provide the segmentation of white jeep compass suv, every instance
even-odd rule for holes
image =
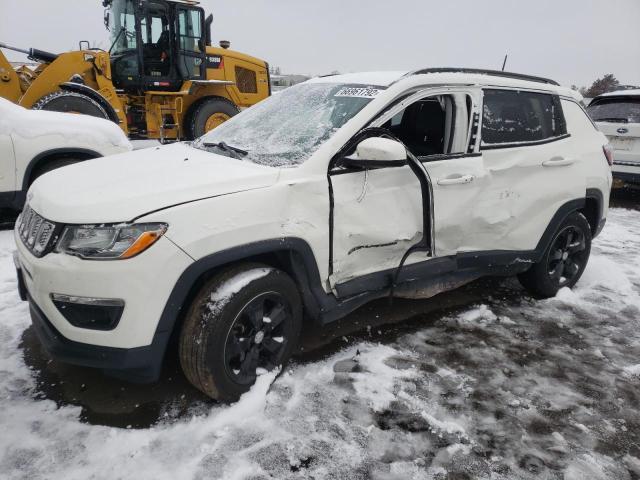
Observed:
[[[463,69],[431,69],[405,73],[366,73],[318,78],[288,89],[245,111],[194,142],[175,144],[75,165],[36,180],[28,194],[28,205],[15,227],[20,295],[29,302],[34,327],[42,343],[56,359],[97,368],[133,381],[157,380],[169,338],[178,336],[180,361],[187,377],[198,388],[215,399],[232,400],[248,389],[259,373],[286,363],[306,322],[331,323],[373,299],[388,296],[425,298],[485,275],[517,275],[532,293],[548,297],[578,281],[587,263],[592,240],[605,224],[612,175],[603,150],[607,140],[593,125],[573,92],[549,80],[523,75]]]

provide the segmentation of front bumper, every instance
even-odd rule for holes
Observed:
[[[168,298],[178,278],[193,261],[166,238],[162,238],[147,251],[137,257],[120,261],[91,261],[52,252],[38,259],[25,247],[19,235],[15,235],[17,250],[14,254],[20,297],[29,302],[34,329],[46,350],[55,358],[68,363],[102,369],[111,375],[137,382],[149,382],[158,378],[164,353],[171,331],[160,331],[158,324]],[[125,306],[119,321],[113,329],[101,330],[74,326],[61,312],[52,299],[52,294],[80,297],[123,299]]]
[[[98,261],[84,260],[64,254],[50,253],[37,259],[23,244],[17,234],[15,240],[17,248],[17,265],[21,270],[25,290],[42,311],[58,332],[71,341],[99,346],[121,348],[133,348],[151,345],[162,312],[172,290],[181,274],[192,263],[191,259],[167,239],[163,237],[147,251],[133,258],[120,261]],[[62,314],[52,300],[52,294],[109,299],[121,299],[126,306],[116,327],[110,330],[98,330],[74,326]]]
[[[63,362],[77,365],[102,369],[107,374],[129,381],[137,383],[149,383],[157,380],[160,374],[164,349],[160,350],[158,345],[153,345],[129,349],[98,346],[71,341],[63,336],[51,323],[32,298],[27,293],[33,327],[40,342],[47,352],[54,358]],[[19,277],[23,274],[19,269],[18,273]]]

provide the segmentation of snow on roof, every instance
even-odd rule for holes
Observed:
[[[307,83],[326,83],[359,84],[387,87],[400,80],[422,77],[429,80],[424,83],[445,84],[471,84],[518,87],[556,92],[563,95],[572,97],[579,101],[583,99],[579,93],[568,88],[551,84],[524,79],[493,75],[489,73],[472,73],[449,71],[408,75],[412,72],[400,71],[380,71],[378,72],[366,72],[324,76],[311,79]]]
[[[352,84],[356,84],[382,86],[388,86],[410,72],[404,71],[379,71],[377,72],[366,72],[343,74],[316,77],[308,81],[308,83],[329,83]]]
[[[611,92],[606,93],[598,96],[597,98],[603,97],[622,96],[640,96],[640,89],[630,89],[626,90],[619,90]]]

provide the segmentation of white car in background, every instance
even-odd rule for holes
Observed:
[[[608,138],[613,151],[613,176],[615,181],[614,186],[620,187],[625,186],[640,188],[640,89],[609,92],[594,98],[587,108],[588,112],[598,127]]]
[[[0,209],[20,210],[23,206],[28,188],[36,178],[52,170],[85,160],[131,151],[131,144],[120,128],[112,122],[88,116],[54,112],[29,110],[0,98]]]

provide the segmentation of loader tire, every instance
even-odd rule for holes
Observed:
[[[231,101],[221,98],[212,98],[203,101],[196,105],[189,117],[188,126],[188,133],[191,140],[198,138],[227,120],[239,113],[239,109]]]
[[[60,112],[83,114],[105,119],[110,120],[109,116],[103,107],[97,102],[85,95],[74,92],[64,91],[57,91],[40,99],[37,103],[33,105],[32,109],[37,110],[42,110]]]

